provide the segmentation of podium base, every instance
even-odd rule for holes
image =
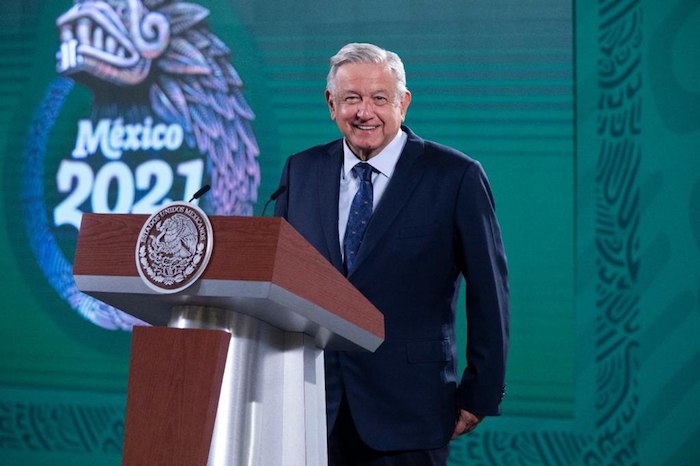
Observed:
[[[323,351],[316,347],[313,338],[301,333],[283,331],[249,315],[211,307],[181,306],[173,309],[168,326],[173,328],[223,330],[231,334],[207,464],[211,466],[267,466],[271,465],[294,466],[327,466]]]

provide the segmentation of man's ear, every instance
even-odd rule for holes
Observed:
[[[407,110],[411,102],[411,95],[410,91],[407,90],[400,104],[401,105],[402,123],[405,119]]]
[[[330,91],[326,90],[325,93],[325,98],[328,105],[330,114],[330,118],[335,121],[335,114],[336,112],[335,103],[331,95]]]

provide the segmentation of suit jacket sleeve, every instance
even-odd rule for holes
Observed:
[[[505,254],[498,223],[496,218],[493,198],[487,178],[479,163],[474,163],[465,171],[459,190],[456,215],[460,265],[466,281],[467,335],[466,359],[467,365],[457,391],[457,406],[479,415],[500,415],[500,404],[505,391],[505,368],[509,336],[509,321],[507,271]]]

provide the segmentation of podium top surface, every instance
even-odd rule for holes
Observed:
[[[148,287],[139,276],[135,262],[135,250],[139,231],[149,216],[130,214],[84,214],[79,235],[73,271],[77,286],[82,291],[152,325],[167,325],[173,307],[185,305],[215,307],[251,315],[287,331],[303,332],[315,337],[319,346],[335,349],[362,350],[375,350],[384,339],[383,315],[284,219],[271,217],[211,216],[214,244],[209,264],[199,279],[192,286],[174,294],[162,294]]]

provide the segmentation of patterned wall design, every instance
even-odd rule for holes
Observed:
[[[639,291],[637,287],[640,262],[639,227],[640,220],[638,175],[641,158],[641,89],[642,7],[637,0],[600,0],[599,5],[599,46],[598,79],[599,93],[597,123],[600,145],[596,173],[596,243],[597,257],[595,354],[597,371],[596,440],[584,455],[584,465],[638,465],[637,450],[638,425],[637,414],[639,403],[637,374],[639,367]]]
[[[0,450],[7,450],[41,452],[70,452],[121,455],[124,426],[123,418],[124,412],[123,405],[100,405],[96,406],[79,404],[17,403],[1,402],[0,407]]]

